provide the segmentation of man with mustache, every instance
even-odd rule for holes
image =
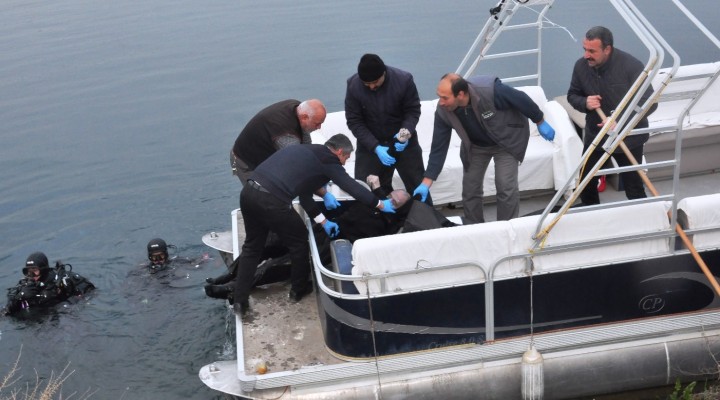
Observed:
[[[615,47],[612,32],[604,26],[597,26],[588,30],[583,41],[584,56],[576,61],[567,95],[568,102],[574,109],[587,114],[583,141],[585,152],[605,124],[596,110],[601,109],[606,116],[610,116],[644,69],[644,65],[637,58]],[[642,180],[636,171],[620,173],[627,199],[647,198]],[[636,160],[642,160],[644,143],[648,140],[649,134],[626,136],[625,143]],[[599,204],[598,177],[593,177],[581,194],[582,203],[586,205]],[[602,156],[604,150],[600,147],[605,143],[606,137],[593,151],[582,171],[581,181]],[[619,147],[612,156],[620,167],[632,165],[630,161]],[[635,128],[648,128],[647,116],[658,107],[655,103]],[[642,97],[639,104],[643,104],[654,92],[650,86]]]
[[[525,156],[530,134],[528,118],[537,124],[540,135],[552,142],[555,131],[544,119],[544,115],[536,103],[525,93],[502,83],[497,77],[487,75],[477,76],[466,79],[455,73],[448,73],[443,76],[437,88],[438,103],[435,115],[432,145],[427,168],[422,181],[415,189],[413,195],[419,195],[424,202],[432,184],[441,172],[447,155],[453,128],[462,140],[460,155],[463,164],[462,199],[465,223],[480,223],[485,222],[483,208],[483,182],[485,174],[491,160],[495,162],[495,182],[497,194],[497,220],[508,220],[519,215],[518,169]]]

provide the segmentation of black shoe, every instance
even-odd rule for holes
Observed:
[[[237,315],[241,316],[245,316],[250,308],[249,301],[248,299],[242,300],[244,301],[234,303],[232,307],[233,307],[233,312]]]
[[[292,301],[297,302],[299,302],[302,298],[308,294],[312,293],[313,289],[313,288],[312,284],[308,284],[305,288],[297,291],[293,289],[291,289],[289,293],[289,297]]]
[[[228,299],[233,292],[233,288],[227,285],[205,285],[204,287],[205,293],[208,297],[220,299]]]

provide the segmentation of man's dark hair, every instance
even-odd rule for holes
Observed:
[[[459,75],[454,73],[448,73],[443,75],[441,79],[449,79],[451,83],[451,90],[454,96],[457,96],[461,91],[467,93],[468,93],[468,82],[463,78]]]
[[[585,35],[586,39],[591,40],[599,39],[601,42],[604,48],[608,46],[614,46],[613,34],[608,28],[601,26],[596,26],[589,29]]]
[[[342,150],[343,154],[348,155],[354,150],[354,148],[349,138],[341,133],[335,135],[330,138],[325,142],[325,146],[326,146],[334,150]]]

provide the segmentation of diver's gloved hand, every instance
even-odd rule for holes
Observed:
[[[337,200],[333,194],[328,191],[323,197],[324,204],[326,209],[328,210],[332,210],[336,208],[340,207],[340,203]]]
[[[420,183],[413,192],[413,197],[414,197],[419,194],[421,202],[425,202],[429,193],[429,188],[426,184],[422,183]]]
[[[392,202],[390,199],[384,199],[386,200],[382,200],[383,206],[383,208],[379,211],[386,213],[395,213]]]
[[[382,164],[386,166],[392,166],[396,161],[396,159],[388,154],[388,152],[389,148],[386,146],[382,146],[378,145],[374,150],[376,154],[379,158]]]
[[[340,230],[339,226],[334,222],[329,220],[326,220],[324,224],[322,224],[322,226],[326,233],[330,238],[335,238],[339,235]]]
[[[209,277],[205,279],[206,283],[211,284],[211,285],[216,283],[214,278],[210,277]]]
[[[549,141],[553,141],[555,135],[555,131],[544,119],[538,126],[538,130],[540,134],[545,140]]]
[[[36,285],[23,286],[17,294],[17,298],[24,300],[28,300],[33,299],[41,294],[40,288]]]
[[[394,137],[396,140],[394,144],[394,147],[397,152],[401,152],[406,148],[409,143],[409,139],[407,138],[400,138],[401,133],[397,133]],[[402,139],[406,140],[403,142],[400,140]]]

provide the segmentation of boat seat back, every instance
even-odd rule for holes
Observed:
[[[702,196],[690,197],[682,199],[678,204],[678,221],[684,229],[698,229],[715,228],[714,231],[698,233],[692,235],[693,246],[698,249],[711,248],[716,248],[720,247],[720,194],[711,194]]]
[[[546,141],[539,135],[536,124],[529,121],[530,136],[524,160],[518,172],[519,187],[520,191],[551,190],[558,190],[575,175],[575,169],[580,160],[582,152],[582,143],[565,109],[556,101],[548,101],[541,86],[523,86],[516,89],[524,92],[541,108],[545,119],[555,130],[556,134],[553,142]],[[435,205],[461,202],[463,166],[459,156],[462,143],[459,136],[453,132],[450,136],[448,154],[441,172],[433,185],[433,200]],[[427,164],[432,146],[434,120],[438,99],[421,101],[421,113],[416,128],[418,142],[422,150],[423,161]],[[344,112],[329,112],[321,128],[311,133],[312,143],[321,144],[334,135],[340,133],[348,137],[355,148],[359,148],[357,141],[347,125]],[[494,181],[494,162],[490,161],[484,180],[485,196],[496,195]],[[349,175],[354,176],[356,152],[352,152],[344,166]],[[397,189],[405,187],[397,171],[392,179],[392,186]],[[411,191],[415,188],[405,188]]]
[[[535,230],[539,216],[531,216],[510,220],[438,229],[356,240],[352,250],[353,274],[367,276],[367,280],[354,282],[360,293],[366,293],[366,281],[371,293],[392,293],[398,291],[437,288],[483,282],[490,276],[493,280],[516,278],[525,275],[528,251],[532,247]],[[560,245],[581,244],[590,240],[608,239],[622,235],[640,235],[669,230],[668,203],[648,203],[616,208],[582,212],[565,215],[549,234],[544,247],[549,250]],[[648,257],[669,251],[668,238],[654,238],[614,243],[533,256],[536,272],[544,272],[606,264],[641,257]],[[378,275],[403,271],[402,275],[382,277]]]
[[[472,281],[481,282],[485,280],[485,271],[475,266],[467,266],[443,270],[439,267],[451,264],[471,263],[482,266],[486,271],[497,260],[510,254],[509,221],[459,226],[421,231],[357,240],[353,247],[353,274],[368,276],[401,271],[414,272],[405,275],[387,278],[384,282],[374,279],[368,280],[371,293],[390,292],[427,287],[436,287]],[[366,293],[365,282],[355,281],[360,293]]]
[[[705,93],[697,102],[683,122],[684,129],[682,141],[686,141],[686,136],[693,135],[692,130],[709,126],[717,126],[720,122],[720,109],[717,99],[720,94],[720,78],[707,88]],[[701,89],[708,81],[708,76],[714,73],[720,66],[720,62],[709,63],[680,66],[669,85],[663,91],[663,95],[670,97],[674,94]],[[689,101],[687,97],[680,96],[675,100],[659,101],[657,110],[648,116],[650,127],[675,126],[678,118],[685,109]],[[667,67],[659,70],[652,83],[655,90],[662,88],[662,83],[666,78],[673,68]],[[649,142],[667,142],[674,147],[675,137],[671,135],[663,138],[655,138]]]
[[[352,256],[351,254],[353,245],[349,240],[343,239],[338,239],[331,242],[330,247],[332,271],[340,274],[349,275],[351,274],[352,266]],[[344,293],[357,294],[358,292],[356,288],[351,281],[335,281],[335,290]]]
[[[670,202],[658,202],[568,214],[563,216],[550,232],[543,246],[548,249],[559,246],[585,243],[592,241],[614,238],[620,236],[651,234],[670,230],[670,225],[667,213],[670,206]],[[627,260],[654,256],[669,251],[669,240],[665,238],[649,238],[641,240],[631,240],[545,254],[533,256],[534,269],[539,272],[552,271],[620,262]],[[517,239],[513,248],[514,252],[528,251],[534,243],[533,238],[540,216],[528,216],[510,221]],[[545,220],[551,221],[555,214]]]

